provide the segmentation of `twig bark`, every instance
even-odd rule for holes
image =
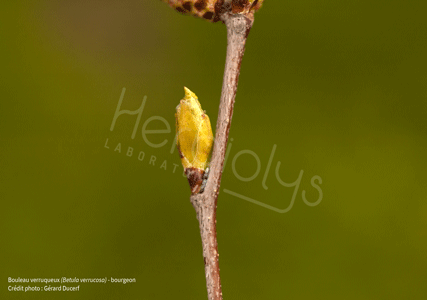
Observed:
[[[216,133],[210,168],[209,177],[204,192],[200,194],[192,195],[190,199],[196,211],[199,224],[203,248],[203,255],[204,259],[207,288],[209,300],[223,300],[222,296],[219,265],[218,260],[218,253],[216,229],[216,216],[217,200],[219,192],[229,132],[232,116],[240,71],[240,67],[245,48],[246,40],[252,26],[254,20],[253,13],[243,14],[234,14],[231,12],[225,12],[221,17],[227,28],[227,51],[223,83],[216,129]]]

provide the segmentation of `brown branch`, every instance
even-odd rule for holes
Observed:
[[[240,71],[240,67],[245,48],[246,40],[253,23],[253,12],[246,14],[234,14],[230,11],[222,14],[221,18],[227,28],[227,51],[223,82],[222,91],[217,122],[215,140],[210,167],[209,177],[204,192],[200,194],[192,195],[190,199],[196,211],[199,224],[202,242],[208,295],[208,300],[223,300],[222,295],[218,260],[218,252],[216,230],[216,216],[217,200],[219,192],[222,173],[228,138]]]

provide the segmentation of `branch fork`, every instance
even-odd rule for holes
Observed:
[[[205,151],[200,151],[202,159],[195,161],[204,163],[196,166],[187,162],[187,154],[192,157],[192,151],[185,142],[189,139],[183,135],[182,143],[178,141],[178,150],[183,150],[180,155],[192,191],[191,202],[196,211],[202,240],[208,296],[208,300],[223,300],[222,294],[218,258],[218,251],[216,227],[216,218],[217,200],[219,192],[229,134],[240,71],[241,62],[243,57],[247,38],[254,22],[254,14],[262,5],[264,0],[161,0],[167,3],[178,12],[195,16],[213,22],[223,21],[227,28],[227,53],[217,123],[209,174],[208,178],[204,187],[206,166],[204,165],[207,160],[212,144],[207,138],[210,128],[210,121],[207,127],[208,117],[200,111],[201,107],[196,100],[191,104],[194,109],[189,108],[190,115],[198,120],[190,122],[182,116],[183,123],[177,122],[177,128],[182,127],[191,127],[190,123],[205,125],[203,134],[197,131],[197,142],[202,141]],[[186,89],[186,95],[197,98]],[[184,108],[180,111],[185,113]]]

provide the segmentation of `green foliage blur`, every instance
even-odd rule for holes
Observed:
[[[183,85],[195,92],[215,128],[225,57],[226,27],[181,15],[157,0],[6,1],[1,7],[0,196],[0,299],[207,299],[198,221],[189,200],[190,190],[174,145],[175,109],[184,94]],[[231,144],[218,202],[218,238],[224,299],[427,299],[427,121],[427,22],[424,1],[269,1],[257,12],[244,57],[230,134]],[[8,278],[95,277],[136,278],[136,284],[81,284],[79,292],[9,292]],[[147,95],[145,106],[134,139],[132,135],[137,116],[121,114],[110,132],[122,88],[126,87],[121,110],[137,110]],[[316,207],[305,204],[302,193],[313,204],[321,197],[310,181],[316,176],[321,178],[322,199]],[[288,184],[296,181],[303,170],[299,188],[281,185],[275,172],[279,161],[278,177]],[[145,123],[145,130],[166,130],[170,124],[170,133],[141,135]],[[251,199],[278,209],[292,208],[284,214],[246,200]]]

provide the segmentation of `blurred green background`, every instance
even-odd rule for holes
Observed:
[[[226,27],[179,14],[158,0],[100,1],[6,1],[1,7],[0,159],[1,239],[0,246],[1,299],[207,299],[198,223],[189,200],[190,190],[181,172],[179,157],[173,146],[174,133],[147,136],[151,143],[168,142],[162,148],[149,147],[142,137],[141,128],[146,120],[154,115],[166,119],[174,132],[174,112],[186,86],[195,92],[215,125],[225,57]],[[427,132],[427,32],[426,5],[421,1],[266,1],[257,16],[246,47],[230,136],[234,140],[225,169],[218,204],[218,238],[224,299],[427,299],[427,179],[426,168]],[[136,277],[137,284],[84,284],[75,293],[8,292],[7,277],[64,277]],[[280,179],[293,183],[304,170],[293,207],[284,215],[226,193],[225,189],[282,210],[289,206],[295,189],[280,185],[274,171],[280,160]],[[113,131],[109,131],[123,86],[127,89],[121,109],[137,110],[144,96],[148,96],[135,139],[131,138],[136,116],[120,115]],[[303,189],[309,202],[315,202],[320,195],[310,182],[315,175],[321,177],[323,198],[318,206],[307,206],[302,199]],[[240,181],[237,176],[250,177],[257,171],[256,159],[245,153],[232,163],[234,156],[245,149],[259,156],[260,174],[250,182]],[[166,124],[153,120],[146,129],[164,129]],[[277,146],[269,173],[265,174],[273,145]],[[141,162],[136,155],[142,151],[146,155]],[[128,146],[134,149],[132,157],[127,156]],[[121,153],[113,150],[121,143]]]

